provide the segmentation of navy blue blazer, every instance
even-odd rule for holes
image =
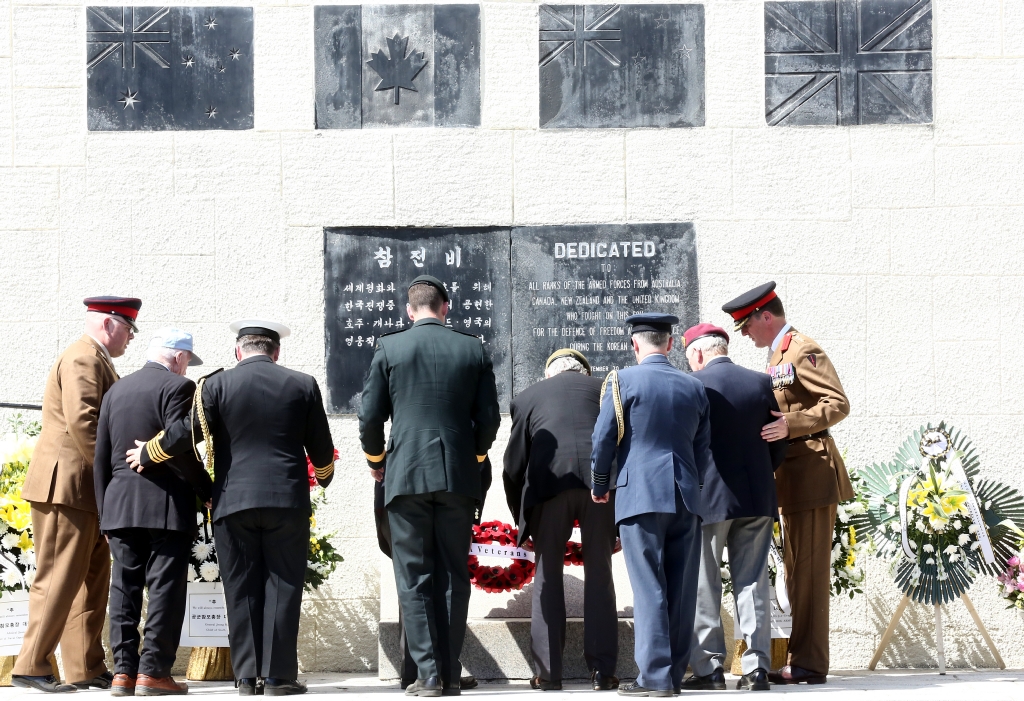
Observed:
[[[620,394],[624,417],[624,436],[617,446],[617,428],[611,386],[606,387],[594,432],[591,463],[594,494],[601,496],[609,491],[612,461],[617,457],[619,468],[616,480],[615,515],[617,523],[636,515],[648,513],[676,513],[676,490],[680,492],[687,510],[699,515],[701,507],[700,486],[706,472],[713,468],[709,404],[702,383],[673,366],[663,354],[651,354],[638,365],[618,372]]]
[[[711,426],[711,448],[715,462],[705,476],[702,491],[702,515],[705,524],[745,517],[778,516],[774,470],[780,466],[785,458],[787,442],[783,440],[769,443],[760,437],[762,427],[775,419],[770,412],[779,410],[769,375],[735,365],[728,357],[717,357],[706,364],[705,368],[691,375],[703,383],[710,404]]]

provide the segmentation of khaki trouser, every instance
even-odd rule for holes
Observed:
[[[107,671],[101,639],[109,591],[111,562],[109,549],[99,530],[97,514],[57,504],[31,502],[31,508],[37,571],[29,596],[29,625],[12,674],[34,676],[50,675],[53,669],[47,659],[60,643],[66,680],[70,683],[87,681]]]
[[[825,675],[829,668],[829,615],[832,542],[837,509],[835,504],[782,515],[785,533],[784,554],[786,574],[786,585],[792,609],[792,627],[787,664]]]

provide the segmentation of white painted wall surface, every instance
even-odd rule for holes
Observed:
[[[314,131],[311,5],[255,2],[255,130],[242,132],[92,133],[86,132],[84,8],[79,2],[0,0],[0,318],[6,343],[0,383],[3,401],[38,401],[50,363],[81,330],[83,296],[128,293],[143,298],[140,337],[116,365],[123,375],[142,365],[147,331],[172,323],[194,332],[208,371],[231,360],[230,319],[257,314],[282,319],[295,330],[284,346],[282,363],[324,379],[322,227],[342,225],[431,225],[597,223],[695,221],[704,319],[724,324],[720,303],[766,279],[776,279],[793,323],[821,342],[834,361],[851,400],[852,415],[834,430],[851,466],[888,458],[908,432],[929,420],[948,419],[967,432],[981,451],[987,474],[1023,490],[1024,417],[1019,396],[1024,377],[1024,0],[935,0],[934,126],[767,129],[764,119],[763,4],[752,0],[706,0],[707,126],[688,130],[537,131],[537,4],[526,2],[484,3],[483,127],[476,130]],[[343,458],[320,523],[336,531],[346,560],[326,588],[304,604],[300,662],[306,670],[374,669],[381,575],[371,513],[371,489],[352,417],[336,417],[331,424]],[[900,596],[877,561],[865,598],[833,601],[833,667],[864,667]],[[983,579],[971,594],[1009,666],[1024,667],[1024,624],[997,599],[995,583]],[[952,667],[993,664],[962,605],[947,607],[946,653]],[[931,611],[914,608],[888,659],[899,665],[934,665]],[[762,367],[764,354],[738,338],[732,355],[747,367]],[[501,506],[500,479],[490,501]]]

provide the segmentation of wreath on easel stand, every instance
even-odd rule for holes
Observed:
[[[475,587],[489,593],[519,591],[534,579],[536,568],[532,550],[515,546],[518,539],[518,530],[510,525],[499,521],[489,521],[473,527],[472,543],[476,546],[497,545],[501,548],[492,557],[510,556],[511,562],[508,566],[481,565],[478,555],[482,548],[472,546],[468,561],[470,580]],[[583,564],[583,554],[581,542],[567,541],[565,551],[563,564],[570,566]],[[573,527],[579,527],[576,521]]]

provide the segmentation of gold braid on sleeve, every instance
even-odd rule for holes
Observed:
[[[617,445],[620,444],[624,435],[624,416],[621,401],[620,390],[616,371],[612,370],[608,374],[603,382],[601,390],[601,404],[603,404],[603,400],[607,386],[611,383],[612,391],[612,396],[617,426]]]
[[[205,448],[205,459],[200,455],[196,447],[197,443],[195,439],[195,420],[192,421],[193,449],[197,459],[204,463],[206,470],[212,479],[214,475],[214,458],[215,454],[213,438],[209,428],[202,399],[202,390],[207,378],[203,377],[198,381],[194,395],[193,404],[193,410],[199,422]]]

